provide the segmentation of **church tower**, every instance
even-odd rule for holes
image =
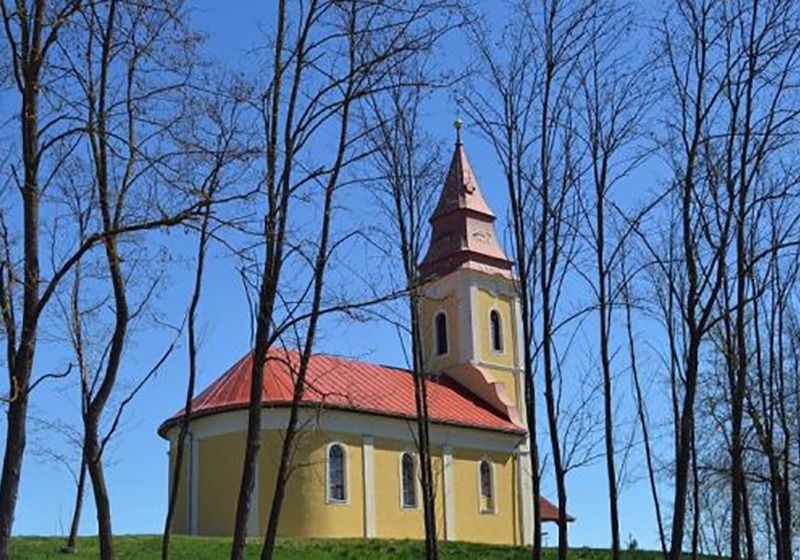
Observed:
[[[525,426],[522,368],[520,312],[511,262],[499,244],[494,224],[496,217],[485,201],[466,155],[460,134],[461,122],[456,120],[457,141],[440,198],[430,221],[432,228],[429,250],[420,264],[421,278],[425,283],[421,317],[425,347],[424,365],[427,371],[433,373],[445,372],[521,426]]]

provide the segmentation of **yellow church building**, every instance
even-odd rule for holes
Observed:
[[[521,321],[511,264],[497,240],[493,213],[484,200],[459,137],[437,207],[431,219],[431,245],[419,269],[426,282],[422,313],[436,507],[439,538],[506,544],[529,544],[532,539],[533,502],[522,374]],[[406,369],[320,354],[311,359],[301,418],[302,429],[278,533],[287,537],[425,538],[419,481],[412,374]],[[195,398],[174,526],[177,533],[200,535],[232,535],[244,453],[252,355],[247,354]],[[248,527],[250,537],[265,533],[281,445],[281,432],[287,424],[297,352],[273,347],[265,366],[260,457]],[[181,417],[181,412],[161,424],[158,433],[170,442],[170,473],[174,459]],[[542,499],[543,520],[555,520],[558,511]]]

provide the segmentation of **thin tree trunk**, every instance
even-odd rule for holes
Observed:
[[[276,37],[274,53],[274,73],[271,92],[271,104],[269,116],[269,135],[267,145],[267,188],[269,200],[269,210],[265,219],[266,253],[261,278],[261,287],[259,292],[255,339],[248,410],[248,420],[244,461],[235,519],[231,560],[243,559],[248,518],[255,481],[255,473],[260,447],[261,404],[265,365],[270,343],[270,329],[282,259],[284,226],[287,212],[277,216],[278,208],[286,209],[288,193],[285,188],[279,197],[280,202],[276,201],[277,157],[278,130],[280,119],[281,95],[284,70],[283,54],[286,19],[286,0],[280,0],[278,6]]]
[[[623,296],[626,314],[626,327],[631,368],[636,396],[637,415],[641,426],[651,494],[652,495],[662,554],[666,557],[667,553],[667,548],[658,492],[648,424],[643,395],[639,376],[631,314],[631,305],[627,282],[628,280],[624,277]]]
[[[74,508],[70,526],[70,530],[66,544],[63,550],[68,553],[73,553],[77,551],[77,538],[80,522],[84,496],[85,484],[87,469],[86,463],[81,456],[81,464],[80,471],[76,488],[76,495]]]
[[[605,260],[605,192],[607,169],[607,159],[603,158],[602,165],[599,175],[595,177],[596,193],[596,249],[598,294],[598,317],[600,329],[600,346],[603,383],[605,447],[612,546],[612,559],[619,560],[621,552],[619,529],[618,503],[614,445],[613,404],[611,364],[609,349],[609,335],[610,315],[607,297],[607,283],[608,279]]]
[[[699,551],[701,524],[700,489],[701,485],[697,453],[696,431],[693,428],[692,433],[691,451],[692,471],[692,498],[693,502],[692,521],[691,554],[693,560],[697,560]]]
[[[685,391],[679,425],[680,429],[678,436],[678,454],[676,458],[675,494],[670,551],[670,560],[680,560],[682,555],[682,549],[684,530],[684,524],[686,517],[686,503],[689,479],[689,471],[691,456],[691,439],[694,421],[694,406],[699,355],[698,347],[700,342],[695,337],[690,335],[690,340],[686,363],[687,372],[686,377]]]
[[[566,560],[568,553],[568,538],[566,478],[566,472],[564,468],[558,429],[553,358],[553,328],[551,293],[556,255],[549,252],[555,249],[548,244],[548,231],[551,225],[551,221],[558,218],[551,215],[549,145],[548,132],[551,125],[549,112],[550,90],[553,74],[552,61],[548,61],[547,77],[545,83],[541,128],[542,133],[540,158],[542,210],[542,230],[540,234],[540,277],[542,305],[542,342],[545,384],[545,397],[558,496],[559,516],[558,522],[559,534],[559,560]]]
[[[41,51],[45,5],[45,0],[37,0],[33,6],[33,22],[24,10],[17,14],[20,19],[22,52],[12,52],[13,56],[20,56],[19,64],[24,82],[21,87],[21,137],[24,180],[22,187],[23,208],[24,280],[22,325],[18,349],[9,352],[9,357],[14,359],[7,364],[10,393],[8,408],[5,449],[0,487],[0,560],[7,560],[26,442],[26,426],[28,403],[28,391],[36,345],[36,336],[39,313],[40,268],[39,263],[39,205],[40,201],[39,176],[39,96],[42,64]],[[3,17],[8,27],[12,16],[7,13],[3,2]],[[9,340],[10,348],[17,341]]]
[[[189,431],[191,419],[197,372],[196,316],[200,301],[207,248],[209,237],[209,225],[212,209],[210,202],[205,208],[200,231],[199,237],[194,287],[188,314],[189,372],[184,409],[184,415],[181,421],[179,434],[176,447],[171,489],[162,540],[162,560],[168,560],[170,552],[170,539],[174,515],[176,508],[186,441]]]
[[[427,386],[422,353],[423,351],[417,297],[410,298],[412,330],[412,334],[414,349],[414,360],[413,369],[415,392],[416,419],[418,436],[423,496],[423,507],[426,541],[426,559],[431,560],[437,560],[438,552],[436,532],[435,506],[433,488],[433,476],[430,452],[429,422],[428,413]]]
[[[313,293],[309,324],[293,393],[289,421],[284,435],[274,494],[267,526],[264,544],[261,553],[262,560],[272,560],[278,533],[278,527],[287,485],[289,480],[292,455],[298,431],[299,409],[305,393],[308,365],[313,353],[316,333],[322,301],[325,274],[329,257],[328,251],[334,198],[339,176],[343,165],[347,147],[351,104],[354,91],[354,81],[353,68],[355,64],[353,46],[355,27],[355,11],[350,14],[349,32],[350,36],[350,77],[344,94],[337,154],[325,188],[325,195],[321,233],[314,266]],[[283,0],[280,8],[282,15],[285,8]]]
[[[98,527],[98,536],[101,560],[113,560],[114,556],[113,547],[113,534],[111,522],[111,512],[102,464],[99,439],[97,433],[97,419],[89,418],[86,423],[86,429],[84,443],[85,460],[92,484]]]

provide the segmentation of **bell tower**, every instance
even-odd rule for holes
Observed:
[[[496,217],[485,201],[464,149],[461,137],[462,121],[456,121],[456,142],[450,165],[438,203],[430,220],[432,228],[430,246],[420,265],[420,275],[424,284],[421,317],[425,350],[424,361],[426,372],[448,374],[500,411],[505,412],[512,421],[524,427],[525,420],[522,384],[521,327],[519,305],[511,263],[498,242],[494,224]]]

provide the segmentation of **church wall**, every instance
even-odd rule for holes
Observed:
[[[375,463],[376,481],[375,490],[377,538],[409,539],[424,539],[424,523],[421,485],[418,484],[417,493],[419,506],[413,509],[403,508],[401,492],[401,472],[400,461],[402,452],[409,452],[416,455],[416,450],[412,441],[403,441],[384,438],[375,438]],[[437,535],[444,539],[444,495],[441,454],[435,447],[432,451],[432,460],[437,528]]]
[[[203,439],[199,443],[199,480],[198,525],[199,535],[223,536],[232,535],[236,508],[240,488],[241,472],[244,457],[245,441],[245,432],[237,432]]]
[[[284,501],[279,527],[279,536],[328,538],[333,537],[364,537],[364,505],[362,439],[354,435],[331,433],[313,430],[301,434],[295,458],[296,468],[290,479]],[[281,445],[280,434],[276,431],[264,431],[262,435],[262,451],[259,474],[260,535],[266,531],[272,501]],[[347,503],[327,503],[326,498],[326,455],[329,444],[334,441],[344,445],[346,452],[346,491]]]
[[[512,319],[514,315],[513,298],[496,294],[479,287],[477,300],[478,306],[477,319],[479,352],[478,359],[481,367],[490,373],[494,378],[503,383],[507,392],[513,403],[519,404],[517,386],[517,374],[514,368],[517,361],[516,352],[517,336],[515,323]],[[493,309],[498,311],[501,317],[503,338],[503,352],[497,352],[492,347],[491,339],[490,314]]]
[[[478,311],[477,316],[480,352],[479,357],[481,362],[498,365],[504,367],[511,368],[515,367],[515,350],[514,346],[516,339],[513,320],[513,299],[509,297],[495,294],[484,288],[478,288]],[[491,343],[490,314],[493,309],[500,312],[503,337],[503,352],[498,352],[493,349]]]
[[[424,362],[426,371],[441,371],[460,362],[461,340],[462,318],[459,314],[461,307],[457,293],[453,290],[429,290],[427,296],[421,300],[422,311],[421,316],[422,326],[424,330],[425,350]],[[448,351],[446,355],[440,356],[435,355],[435,339],[434,318],[439,311],[443,311],[447,315],[448,337]]]
[[[472,449],[454,448],[453,453],[453,476],[455,483],[455,506],[457,535],[459,540],[503,544],[514,544],[516,532],[515,527],[517,523],[515,515],[515,490],[513,457],[509,454],[488,453]],[[479,488],[479,462],[483,459],[490,460],[493,468],[496,503],[494,513],[481,513]]]
[[[329,412],[317,418],[314,429],[303,433],[295,459],[298,466],[289,482],[278,533],[285,537],[356,538],[368,536],[364,471],[364,437],[372,442],[372,470],[374,478],[374,536],[378,538],[425,538],[420,486],[418,492],[420,507],[406,510],[401,503],[400,458],[403,451],[416,452],[412,434],[414,426],[407,421],[345,412]],[[511,544],[520,542],[514,514],[516,488],[512,461],[515,438],[459,427],[434,425],[432,429],[434,484],[438,538]],[[246,411],[236,411],[202,419],[194,426],[198,479],[196,486],[197,504],[196,534],[225,537],[232,533],[244,451]],[[279,431],[265,427],[262,433],[262,445],[256,487],[258,514],[248,525],[249,535],[264,535],[272,499],[281,443]],[[334,441],[345,445],[347,460],[347,502],[343,504],[326,503],[326,456],[328,445]],[[488,456],[494,465],[497,511],[493,514],[480,514],[478,462]],[[175,525],[175,533],[186,533],[188,471],[185,466]],[[285,411],[265,410],[264,423],[279,426],[285,422]],[[452,480],[451,511],[445,512],[446,479]],[[444,472],[444,444],[453,457],[449,478]],[[451,515],[452,534],[446,534],[446,515]],[[170,465],[174,460],[174,444],[170,454]]]
[[[173,532],[177,534],[189,534],[187,523],[187,503],[188,497],[187,493],[188,477],[189,449],[188,443],[184,450],[181,472],[181,477],[178,489],[176,500],[175,510],[173,518]],[[177,446],[171,444],[169,454],[168,488],[167,501],[172,491],[172,484]]]

